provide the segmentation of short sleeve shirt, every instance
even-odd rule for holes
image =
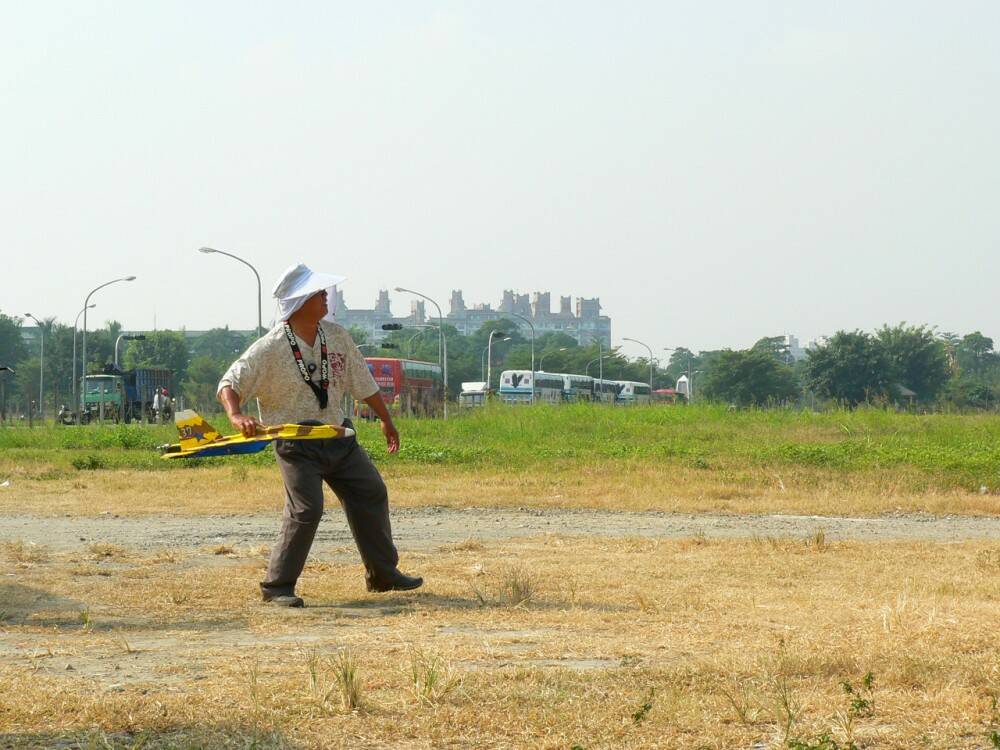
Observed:
[[[218,391],[229,385],[245,401],[254,398],[259,399],[262,421],[266,424],[286,424],[314,420],[325,424],[342,425],[345,416],[341,404],[346,393],[356,400],[362,400],[376,394],[379,389],[362,355],[347,330],[337,324],[322,320],[321,324],[326,338],[329,362],[328,406],[322,410],[314,392],[304,380],[295,360],[282,324],[277,325],[250,346],[229,368],[220,381]],[[318,334],[312,347],[300,338],[298,343],[305,366],[316,365],[311,377],[319,385],[321,348]]]

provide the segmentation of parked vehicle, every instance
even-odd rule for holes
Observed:
[[[501,400],[507,403],[531,403],[534,393],[534,402],[560,403],[563,399],[564,377],[559,374],[527,370],[504,370],[500,376],[499,395]]]
[[[603,380],[598,378],[594,380],[594,400],[601,403],[608,403],[612,404],[616,403],[621,386],[617,381]]]
[[[594,400],[594,387],[595,383],[594,379],[586,375],[570,374],[561,374],[564,383],[563,390],[563,397],[566,402],[589,401]]]
[[[89,375],[84,378],[81,396],[80,422],[84,424],[94,420],[109,420],[115,422],[121,421],[124,417],[126,405],[124,378],[120,375],[108,374]]]
[[[616,403],[626,405],[649,404],[652,399],[651,389],[648,383],[629,381],[614,381],[620,386],[616,398]]]
[[[440,365],[433,363],[408,359],[386,358],[366,358],[367,365],[380,389],[381,396],[388,407],[396,413],[408,416],[440,416],[442,409],[443,378]],[[374,418],[367,404],[360,403],[357,407],[356,414],[363,418]]]
[[[471,381],[461,383],[462,390],[459,396],[458,403],[459,407],[468,408],[483,406],[486,402],[487,398],[487,384],[482,381]]]
[[[173,404],[170,397],[172,385],[172,374],[170,370],[159,368],[136,368],[125,372],[108,363],[102,375],[86,376],[87,384],[84,389],[83,408],[81,414],[81,422],[85,423],[99,416],[97,405],[101,402],[100,389],[103,381],[105,395],[104,400],[106,413],[110,405],[114,405],[115,421],[143,421],[152,422],[160,419],[167,421],[173,418]],[[107,397],[113,391],[119,395],[113,401]]]

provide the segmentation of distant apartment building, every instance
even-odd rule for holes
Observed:
[[[563,333],[572,337],[582,346],[596,342],[600,338],[606,347],[610,347],[611,337],[611,322],[608,316],[602,315],[599,298],[577,298],[574,311],[571,296],[561,296],[559,312],[552,312],[550,292],[536,292],[530,296],[509,290],[504,291],[499,306],[494,309],[490,304],[477,304],[470,308],[465,305],[462,290],[454,290],[451,297],[450,311],[446,317],[447,322],[464,334],[474,333],[484,322],[507,316],[525,336],[531,332],[529,324],[512,315],[519,315],[531,321],[537,336],[547,333]]]
[[[427,323],[424,300],[411,300],[410,316],[396,318],[392,315],[388,290],[380,290],[375,306],[370,309],[351,309],[347,307],[342,290],[338,288],[336,292],[335,309],[335,317],[338,323],[347,328],[356,328],[365,332],[367,341],[380,342],[386,339],[390,333],[382,329],[383,324],[400,324],[405,326],[420,325]]]
[[[465,304],[461,290],[454,290],[451,295],[450,306],[444,322],[453,326],[463,335],[474,333],[486,322],[507,316],[527,336],[530,332],[530,325],[510,314],[522,315],[534,325],[536,336],[551,332],[566,333],[582,345],[587,345],[601,338],[607,348],[611,343],[611,324],[609,316],[601,315],[600,298],[577,298],[574,310],[571,297],[560,297],[560,311],[552,313],[550,292],[537,292],[530,296],[505,289],[499,307],[480,303],[469,307]],[[375,305],[372,309],[352,309],[347,306],[342,291],[338,288],[335,311],[337,321],[348,328],[355,327],[363,330],[371,341],[383,341],[388,334],[382,328],[383,324],[419,325],[435,321],[435,315],[428,321],[425,304],[422,300],[411,300],[410,315],[403,317],[393,317],[388,290],[381,290]]]
[[[806,358],[806,350],[801,347],[799,340],[796,336],[787,333],[783,338],[789,355],[792,360],[797,362]]]

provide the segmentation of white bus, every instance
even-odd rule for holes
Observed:
[[[598,378],[594,380],[594,401],[602,403],[616,403],[618,394],[622,386],[617,381],[603,380]]]
[[[531,370],[506,370],[501,373],[499,392],[501,400],[507,403],[530,403],[534,391],[534,402],[559,403],[562,399],[564,383],[562,376],[544,372],[534,372],[534,378]]]
[[[474,381],[476,382],[462,382],[462,390],[459,395],[458,402],[459,407],[476,407],[483,406],[486,400],[486,382]]]
[[[585,375],[583,376],[575,374],[560,374],[563,380],[563,397],[566,402],[591,401],[594,397],[594,379]]]
[[[647,404],[651,403],[652,395],[650,387],[648,383],[637,382],[633,381],[615,381],[620,388],[617,395],[616,402],[624,405]]]

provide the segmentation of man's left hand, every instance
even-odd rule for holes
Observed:
[[[381,423],[381,428],[386,440],[389,454],[393,454],[398,452],[400,445],[399,433],[392,422],[383,420]]]

